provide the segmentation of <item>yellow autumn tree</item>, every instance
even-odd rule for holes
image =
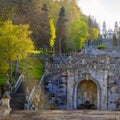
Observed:
[[[6,21],[1,24],[0,25],[0,56],[1,54],[0,60],[1,70],[4,66],[8,66],[8,69],[7,68],[6,71],[7,73],[7,70],[9,70],[9,74],[11,78],[12,76],[12,63],[17,60],[20,60],[24,58],[28,55],[30,51],[34,49],[34,46],[32,40],[29,35],[31,34],[31,31],[29,29],[29,25],[14,25],[13,26],[12,21]],[[6,65],[7,64],[9,65]]]
[[[54,47],[54,46],[56,35],[56,30],[53,19],[50,17],[48,18],[50,18],[49,22],[50,28],[50,45],[53,49]]]

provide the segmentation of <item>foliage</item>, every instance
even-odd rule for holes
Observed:
[[[115,40],[116,42],[117,37],[116,39],[116,34],[113,35],[113,40]]]
[[[60,52],[64,52],[65,50],[65,43],[66,33],[66,29],[65,24],[67,20],[66,19],[66,15],[64,6],[62,6],[60,10],[59,16],[56,26],[56,34],[57,38],[56,36],[55,46],[55,50]],[[62,51],[59,51],[60,50]]]
[[[88,25],[90,28],[94,28],[99,29],[98,25],[95,18],[91,16],[88,16]]]
[[[95,28],[98,29],[98,26],[96,22],[91,16],[87,17],[86,15],[83,15],[80,9],[77,5],[77,4],[76,0],[69,1],[67,0],[60,1],[56,0],[57,1],[51,0],[53,1],[47,0],[15,0],[17,1],[8,0],[4,1],[5,0],[0,0],[3,4],[1,6],[1,13],[4,14],[3,16],[7,15],[6,19],[12,19],[15,24],[26,24],[26,23],[30,25],[30,29],[33,31],[31,35],[32,38],[34,42],[35,48],[38,49],[45,47],[49,47],[50,45],[50,36],[51,38],[50,31],[51,31],[50,28],[49,22],[48,15],[50,15],[56,25],[56,31],[58,31],[56,37],[56,49],[58,50],[59,39],[63,39],[62,40],[63,47],[65,50],[66,46],[69,46],[69,43],[72,43],[71,37],[72,38],[71,34],[70,29],[72,23],[79,19],[84,22],[87,23],[90,29],[89,30],[89,39],[96,39],[96,37],[94,37],[94,30],[91,28]],[[64,5],[65,12],[65,22],[66,20],[68,21],[63,23],[64,25],[64,29],[63,27],[61,28],[58,24],[59,19],[60,21],[60,17],[61,7],[62,9]],[[63,31],[60,29],[63,29],[64,37],[63,35],[64,39],[60,38],[60,33],[58,32]],[[3,8],[4,10],[3,12],[2,10]]]
[[[19,66],[19,72],[24,74],[26,77],[30,79],[30,78],[33,79],[40,79],[42,77],[43,73],[43,66],[40,59],[39,58],[31,57],[27,57],[27,58],[20,61]]]
[[[107,48],[106,47],[105,45],[99,45],[98,44],[97,49],[101,49],[100,50]]]
[[[29,31],[29,26],[27,25],[13,25],[11,21],[5,21],[0,27],[0,52],[1,56],[0,58],[1,70],[5,69],[6,68],[5,72],[6,70],[6,73],[8,68],[8,64],[10,65],[11,63],[16,60],[20,60],[26,57],[29,53],[29,51],[33,50],[34,48],[31,38],[29,36],[31,33],[30,29]],[[9,70],[10,68],[10,67],[9,65]],[[5,68],[3,67],[6,66]]]
[[[0,59],[0,73],[3,74],[7,73],[7,72],[9,68],[9,63],[5,61],[2,59]]]
[[[52,0],[43,0],[44,2],[42,3],[46,3],[48,11],[48,13],[51,17],[51,19],[52,17],[56,25],[59,15],[58,17],[58,15],[60,11],[61,5],[62,7],[61,2]],[[53,6],[54,6],[54,7],[53,8]]]
[[[33,51],[29,51],[29,53],[34,54],[38,54],[42,53],[42,50],[31,50]]]
[[[49,21],[50,27],[50,34],[51,36],[50,41],[50,45],[53,49],[54,45],[56,36],[56,30],[53,19],[51,17]]]
[[[4,85],[6,82],[6,74],[0,74],[0,85]]]
[[[5,20],[11,19],[15,17],[15,11],[16,7],[14,3],[12,3],[8,0],[0,0],[0,12],[1,10],[0,15],[0,21],[7,21]]]
[[[34,48],[31,38],[29,36],[31,33],[31,31],[29,31],[29,26],[27,25],[13,25],[11,21],[8,21],[4,22],[2,27],[0,29],[0,46],[2,50],[1,53],[2,57],[4,57],[4,60],[9,62],[9,61],[20,60],[23,58],[24,58],[28,55],[29,51],[34,49]]]
[[[78,8],[76,1],[72,0],[71,2],[68,1],[65,3],[65,0],[63,4],[66,4],[63,6],[65,6],[67,15],[66,14],[68,21],[69,19],[69,24],[73,23],[72,22],[81,18],[82,14],[80,10],[80,8]]]
[[[118,45],[118,41],[116,35],[114,33],[113,38],[113,45]]]
[[[67,46],[68,47],[69,47],[69,43],[73,43],[72,38],[71,32],[70,30],[71,24],[77,20],[80,20],[88,24],[89,32],[89,37],[87,38],[92,40],[97,38],[93,36],[97,34],[94,34],[95,31],[91,28],[95,28],[98,29],[98,26],[95,20],[90,17],[91,16],[87,17],[86,15],[83,15],[80,9],[77,5],[77,1],[75,0],[70,0],[72,1],[66,0],[59,1],[57,0],[15,0],[17,1],[11,0],[0,0],[0,2],[3,4],[0,4],[0,12],[1,10],[0,16],[0,20],[9,20],[9,19],[13,21],[13,23],[18,24],[28,24],[30,25],[30,29],[33,31],[31,35],[33,41],[36,49],[47,48],[51,47],[50,42],[51,37],[50,22],[49,17],[50,15],[54,22],[54,26],[56,27],[56,39],[55,44],[57,52],[59,48],[59,41],[63,41],[61,43],[62,47],[62,51],[65,51]],[[59,15],[63,12],[65,16]]]
[[[96,22],[97,21],[93,19],[95,18],[92,18],[90,15],[88,18],[88,23],[89,31],[88,29],[89,34],[88,39],[92,41],[97,39],[99,35],[99,31],[98,26]]]
[[[91,28],[90,39],[93,40],[97,40],[98,39],[98,35],[99,35],[98,29],[95,28]]]
[[[77,20],[75,21],[71,24],[70,31],[72,43],[73,45],[70,47],[74,47],[72,48],[77,50],[82,48],[87,38],[88,34],[88,27],[86,23],[80,20]]]

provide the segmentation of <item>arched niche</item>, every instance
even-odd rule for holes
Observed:
[[[83,79],[81,80],[80,80],[75,83],[74,92],[74,109],[81,109],[85,108],[85,109],[89,108],[87,109],[101,109],[101,91],[100,86],[98,82],[99,81],[97,81],[93,79],[85,80],[87,79]]]

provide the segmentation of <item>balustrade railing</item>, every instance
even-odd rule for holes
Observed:
[[[27,108],[27,110],[31,110],[32,103],[34,98],[35,92],[37,86],[34,86],[27,100],[26,110]]]
[[[21,84],[24,79],[24,75],[22,74],[21,74],[18,79],[15,85],[14,85],[12,90],[15,92],[17,91]]]
[[[42,90],[42,83],[47,74],[46,72],[42,77],[38,86],[34,86],[32,90],[27,99],[27,104],[25,104],[25,108],[28,110],[31,110],[33,105],[34,105],[33,100],[35,99],[39,99],[38,100],[40,103],[40,98]],[[35,106],[34,107],[34,109],[36,109]],[[38,98],[36,98],[36,97],[37,97]]]
[[[42,77],[40,81],[39,86],[41,86],[45,77],[50,73],[45,73]]]

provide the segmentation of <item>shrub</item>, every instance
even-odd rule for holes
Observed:
[[[98,44],[97,49],[101,49],[99,50],[104,49],[107,47],[104,45],[99,45]]]

